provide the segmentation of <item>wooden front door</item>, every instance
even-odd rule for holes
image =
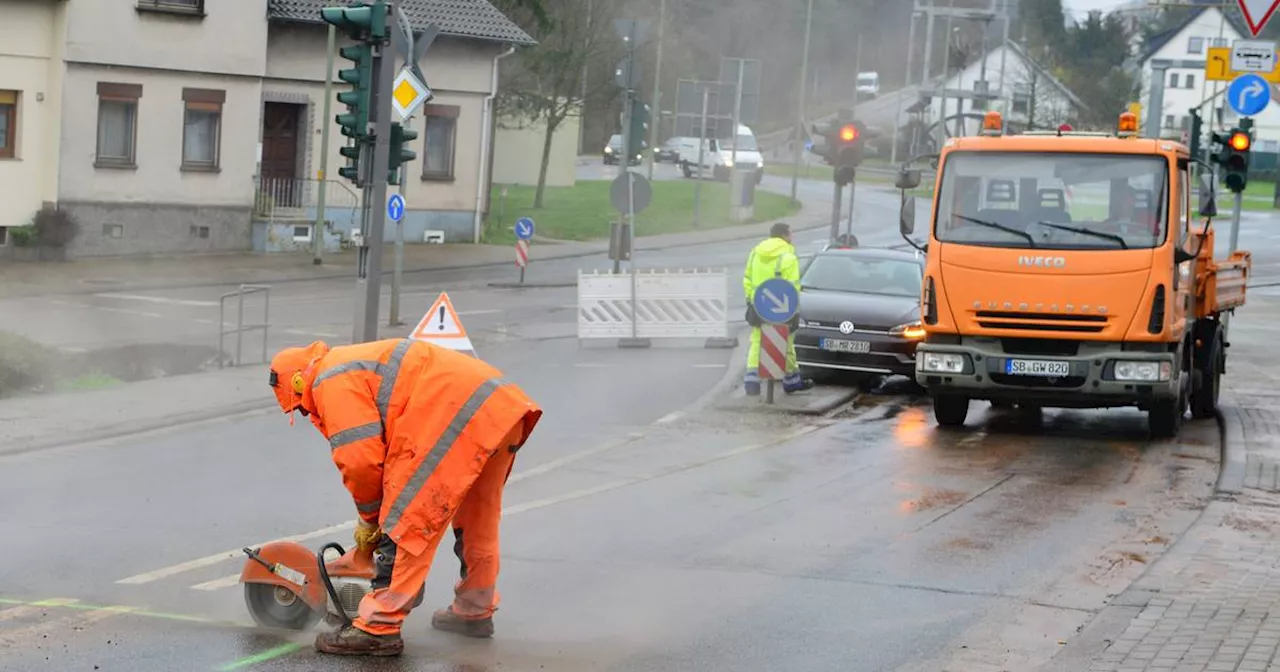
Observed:
[[[261,165],[262,189],[272,199],[277,207],[300,207],[303,193],[302,182],[297,174],[300,136],[299,130],[302,106],[296,104],[267,102],[264,108],[262,141],[263,145]]]

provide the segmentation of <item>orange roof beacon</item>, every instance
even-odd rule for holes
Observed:
[[[927,256],[920,312],[926,335],[916,354],[916,380],[929,392],[939,426],[963,426],[972,400],[987,400],[998,406],[1088,408],[1135,407],[1146,411],[1152,436],[1176,436],[1187,409],[1198,419],[1215,415],[1227,349],[1225,315],[1245,303],[1245,284],[1252,266],[1249,252],[1238,251],[1215,261],[1212,217],[1217,215],[1211,171],[1196,172],[1187,146],[1170,140],[1138,137],[1138,118],[1128,111],[1120,115],[1115,133],[1079,132],[1064,124],[1052,130],[1009,134],[999,112],[987,112],[979,136],[949,138],[936,158],[937,175],[926,246],[914,241],[914,201],[904,193],[919,184],[920,172],[903,167],[896,185],[904,191],[901,233]],[[1192,209],[1193,184],[1199,193],[1198,212]]]

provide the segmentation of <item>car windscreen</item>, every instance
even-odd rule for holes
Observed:
[[[801,278],[802,289],[833,291],[908,297],[918,297],[921,291],[922,273],[919,264],[913,261],[892,259],[872,259],[836,254],[820,254],[814,258]]]
[[[1154,248],[1164,243],[1167,228],[1168,162],[1160,156],[1055,152],[955,152],[948,155],[943,166],[934,227],[939,241],[982,246],[1051,249],[1119,249]]]
[[[622,135],[612,135],[608,142],[608,146],[616,150],[621,148],[622,144]]]

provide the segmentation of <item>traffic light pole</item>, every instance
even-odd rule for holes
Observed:
[[[846,235],[852,238],[852,230],[854,218],[854,213],[856,189],[856,180],[851,180],[849,184],[850,193],[849,194],[849,211],[846,228]]]
[[[377,341],[382,268],[382,254],[384,245],[387,192],[387,167],[389,162],[391,118],[391,86],[394,79],[395,55],[390,40],[376,46],[373,58],[373,70],[375,75],[371,84],[372,117],[374,129],[373,159],[364,166],[368,177],[364,191],[364,202],[362,228],[363,239],[358,255],[357,293],[353,343]],[[376,5],[385,5],[390,16],[391,4],[378,0]]]
[[[1231,231],[1230,230],[1229,250],[1229,254],[1234,253],[1237,249],[1240,226],[1243,201],[1243,192],[1234,192],[1234,206]]]
[[[842,206],[843,186],[839,182],[833,181],[834,190],[833,199],[833,207],[831,223],[831,233],[830,238],[831,242],[835,242],[839,235],[839,229],[842,211]]]

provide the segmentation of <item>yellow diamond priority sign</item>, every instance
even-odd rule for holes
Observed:
[[[432,97],[432,92],[427,86],[407,68],[403,68],[394,81],[392,86],[391,95],[393,106],[402,121],[406,120],[426,101]]]

